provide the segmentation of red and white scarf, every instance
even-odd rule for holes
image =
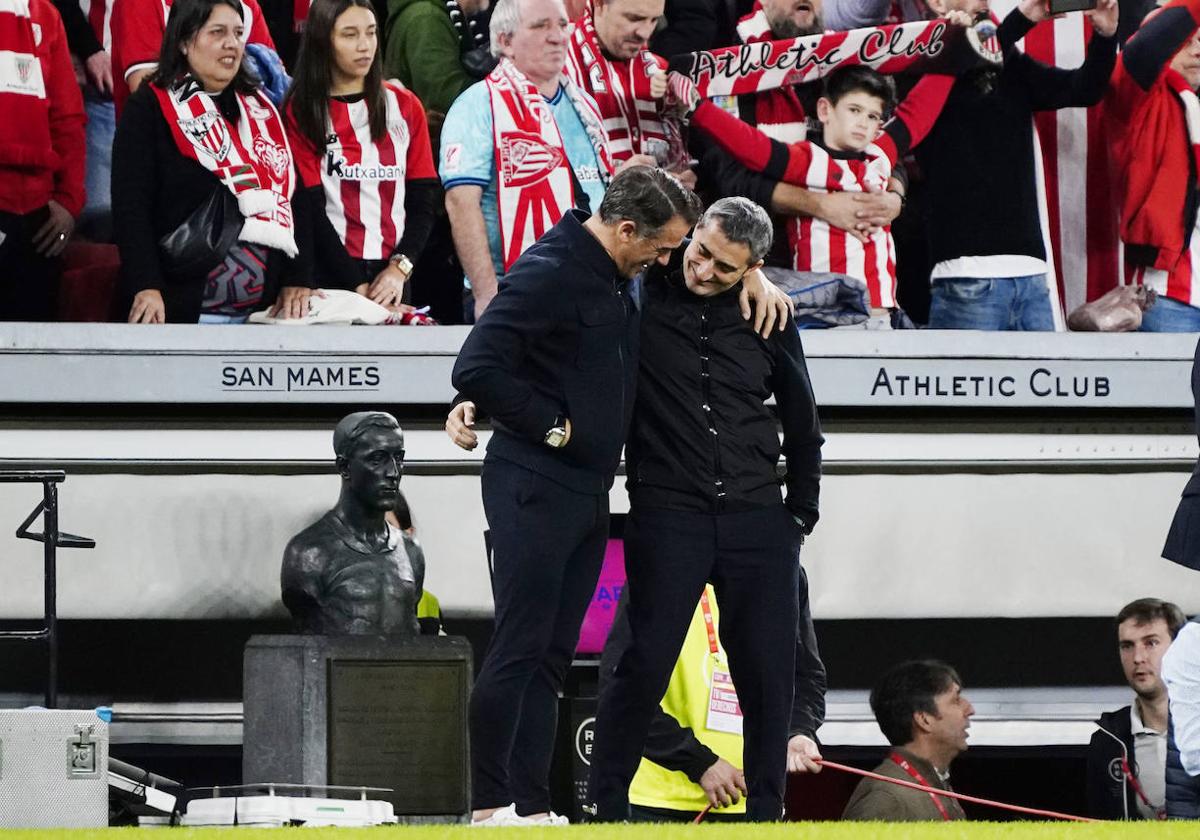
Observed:
[[[497,182],[498,211],[504,269],[508,270],[524,251],[554,225],[575,202],[569,161],[553,112],[534,84],[521,73],[509,59],[504,58],[485,80],[491,102]],[[595,151],[601,177],[606,181],[611,176],[612,166],[599,113],[594,103],[564,74],[560,83],[582,122]]]
[[[660,111],[660,103],[650,95],[650,78],[653,73],[665,70],[666,62],[647,50],[641,50],[632,60],[614,61],[604,56],[594,26],[591,8],[587,7],[574,26],[568,46],[565,70],[572,81],[591,96],[598,106],[613,159],[620,163],[635,154],[644,154],[643,145],[648,138],[665,142],[667,138]]]
[[[943,20],[874,27],[780,40],[764,41],[677,56],[671,58],[671,68],[689,77],[702,97],[726,96],[765,91],[812,81],[823,77],[842,66],[864,65],[886,74],[908,71],[951,72],[982,60],[997,64],[1002,60],[992,41],[985,41],[975,29],[949,25]]]
[[[1183,109],[1189,142],[1194,163],[1193,171],[1200,179],[1200,99],[1181,74],[1171,68],[1163,76],[1164,82],[1173,91],[1180,101]]]
[[[230,124],[218,108],[212,96],[204,93],[199,83],[190,75],[171,85],[169,91],[154,85],[153,90],[181,154],[199,163],[218,177],[237,199],[239,208],[245,219],[239,240],[280,250],[292,257],[297,255],[294,220],[290,200],[294,189],[293,158],[280,115],[266,96],[258,92],[235,94],[240,114],[236,126]]]
[[[40,29],[32,20],[29,0],[0,0],[0,115],[0,165],[36,169],[55,168],[58,162],[52,146],[49,130],[48,104],[40,60],[36,52],[42,36]]]
[[[767,136],[785,143],[801,142],[807,138],[806,112],[793,86],[784,86],[776,89],[763,91],[737,103],[737,116],[755,126]],[[739,37],[744,44],[760,43],[772,40],[773,35],[761,0],[756,0],[753,10],[739,21],[736,30]]]

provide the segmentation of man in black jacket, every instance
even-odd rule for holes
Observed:
[[[483,498],[494,550],[493,590],[496,604],[495,632],[472,695],[471,712],[474,818],[493,826],[562,819],[549,812],[548,776],[559,689],[575,648],[583,616],[596,585],[608,532],[608,496],[632,416],[638,364],[640,305],[632,299],[626,281],[654,263],[667,262],[698,215],[698,200],[671,175],[645,167],[628,167],[613,179],[596,216],[569,213],[516,262],[486,313],[466,339],[454,369],[453,382],[465,398],[447,418],[447,433],[460,448],[475,448],[474,403],[492,416],[494,429],[482,475]],[[755,277],[755,328],[766,334],[787,306],[786,297]],[[749,318],[749,292],[733,299]]]
[[[1001,23],[997,35],[1005,56],[1002,67],[978,67],[959,76],[933,129],[916,150],[916,158],[925,174],[932,284],[929,327],[934,329],[1053,330],[1055,308],[1047,282],[1047,254],[1041,230],[1032,118],[1035,112],[1094,105],[1102,99],[1115,63],[1118,10],[1116,0],[1102,0],[1088,13],[1094,28],[1083,65],[1070,71],[1051,67],[1034,60],[1014,46],[1039,22],[1049,17],[1048,0],[1023,0]],[[939,15],[955,10],[976,14],[987,9],[987,0],[926,0]]]
[[[573,210],[531,247],[505,276],[502,289],[464,342],[453,371],[454,387],[492,416],[494,429],[481,477],[484,506],[491,534],[496,623],[494,634],[471,697],[472,789],[474,820],[492,825],[561,821],[550,811],[548,777],[558,697],[599,572],[608,535],[608,496],[634,405],[640,314],[630,299],[626,283],[650,263],[671,255],[698,216],[699,201],[672,177],[647,167],[632,167],[613,179],[598,214],[590,218]]]
[[[1120,658],[1126,681],[1137,695],[1133,704],[1102,715],[1089,745],[1087,771],[1089,814],[1094,817],[1108,819],[1157,819],[1165,804],[1165,766],[1167,747],[1168,697],[1161,673],[1162,658],[1187,619],[1178,605],[1155,598],[1143,598],[1127,604],[1117,615],[1116,622]]]
[[[629,818],[628,788],[642,755],[646,734],[706,581],[714,583],[723,618],[721,632],[744,717],[744,755],[750,820],[776,820],[781,818],[793,684],[792,668],[779,666],[795,657],[798,620],[798,548],[817,520],[822,435],[798,333],[792,324],[764,341],[743,323],[738,311],[737,288],[745,274],[759,267],[771,241],[771,222],[763,208],[744,198],[725,198],[708,208],[684,254],[645,275],[639,393],[625,454],[631,509],[624,529],[632,643],[606,675],[599,705],[589,793],[600,821]],[[776,469],[781,451],[786,459],[786,499],[782,499]],[[764,403],[774,394],[784,435],[781,448],[776,417]]]

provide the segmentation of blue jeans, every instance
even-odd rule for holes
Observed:
[[[1054,321],[1045,274],[995,278],[939,278],[932,281],[930,313],[928,327],[932,329],[967,329],[993,331],[1054,331]]]
[[[1200,308],[1195,307],[1160,295],[1152,307],[1144,312],[1140,331],[1165,333],[1170,332],[1183,333],[1200,332]]]
[[[79,221],[80,233],[94,240],[105,242],[111,240],[111,170],[112,148],[115,131],[115,108],[111,99],[99,97],[90,91],[85,94],[85,109],[87,117],[86,136],[86,171],[85,178],[86,202]]]

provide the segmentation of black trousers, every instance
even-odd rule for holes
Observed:
[[[56,307],[61,270],[61,258],[48,258],[38,253],[33,246],[33,237],[49,217],[48,207],[44,207],[31,213],[22,215],[0,212],[0,304],[0,321],[56,321]]]
[[[482,470],[482,495],[493,548],[494,633],[470,700],[473,809],[495,808],[515,803],[518,815],[549,811],[550,800],[548,779],[557,719],[558,697],[577,644],[582,621],[597,584],[608,536],[608,495],[579,494],[520,466],[497,459],[487,459]]]
[[[786,752],[794,687],[801,532],[784,506],[752,511],[713,515],[634,507],[625,522],[625,551],[632,643],[604,678],[599,703],[589,789],[597,808],[597,820],[629,820],[628,789],[640,760],[650,721],[667,688],[671,672],[706,581],[713,582],[721,615],[720,634],[744,716],[744,763],[748,792],[747,819],[760,821],[781,819],[786,780]]]

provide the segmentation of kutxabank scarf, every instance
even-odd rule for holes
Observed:
[[[688,76],[701,97],[728,96],[759,92],[817,80],[844,66],[863,65],[886,74],[908,71],[923,72],[953,72],[982,61],[999,64],[1002,58],[994,37],[995,26],[987,20],[969,28],[949,24],[945,19],[860,29],[780,40],[764,41],[676,56],[671,59],[670,69]]]
[[[533,83],[526,78],[509,59],[504,58],[486,79],[492,112],[499,220],[503,263],[506,270],[573,205],[574,199],[569,160],[551,108]],[[594,102],[563,74],[559,83],[579,117],[593,146],[602,179],[607,181],[613,171],[599,113]]]
[[[292,258],[298,254],[293,213],[290,202],[294,189],[293,158],[280,115],[267,97],[257,91],[249,93],[234,92],[240,114],[235,126],[221,113],[212,95],[205,93],[195,77],[185,76],[165,89],[153,83],[152,88],[179,149],[184,156],[195,160],[218,177],[237,199],[239,210],[245,219],[239,240],[280,250]]]

